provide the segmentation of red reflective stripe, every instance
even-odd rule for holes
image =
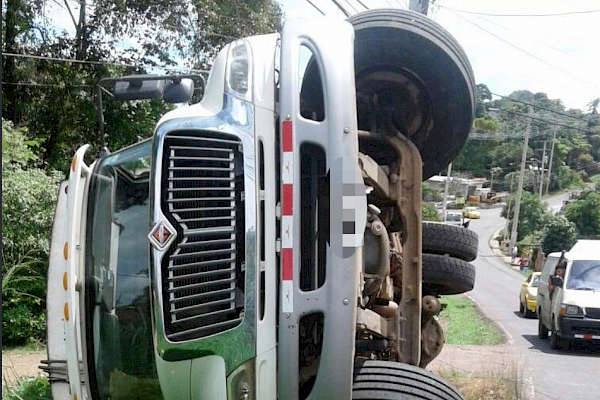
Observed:
[[[282,126],[282,151],[285,152],[291,152],[293,147],[292,136],[292,122],[290,121],[283,121]]]
[[[293,280],[293,252],[292,248],[282,248],[281,255],[281,261],[282,269],[281,273],[282,277],[282,280]]]
[[[293,207],[293,184],[282,184],[282,215],[292,215]]]
[[[589,334],[585,334],[583,335],[584,339],[589,340],[591,340],[593,337],[593,335],[588,333]]]

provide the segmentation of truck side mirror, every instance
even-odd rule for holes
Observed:
[[[156,80],[125,79],[115,82],[113,95],[115,100],[123,101],[130,100],[153,99],[161,98],[163,96],[165,81],[163,80]]]
[[[194,84],[193,79],[185,78],[178,81],[174,81],[167,86],[164,91],[163,100],[168,103],[186,103],[190,101],[194,92]]]
[[[564,283],[563,278],[558,276],[551,276],[550,278],[550,282],[551,282],[553,286],[562,288]]]

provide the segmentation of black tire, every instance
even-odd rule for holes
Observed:
[[[550,347],[555,350],[563,348],[562,347],[562,340],[559,334],[554,330],[553,330],[550,335]]]
[[[453,36],[437,23],[417,12],[393,9],[379,9],[358,13],[347,19],[355,28],[355,64],[357,99],[376,93],[380,104],[389,95],[387,91],[392,89],[395,80],[370,80],[370,72],[397,73],[406,81],[397,91],[394,85],[395,97],[404,92],[401,104],[392,102],[388,105],[392,111],[392,121],[398,130],[415,143],[421,153],[423,162],[423,181],[443,169],[454,159],[464,144],[470,130],[476,106],[476,87],[472,68],[463,49]],[[358,115],[359,128],[368,130],[369,108],[362,109],[359,100]]]
[[[543,339],[541,340],[546,340],[548,337],[549,330],[545,327],[542,321],[541,316],[542,315],[538,315],[538,338]],[[541,311],[540,309],[538,312]]]
[[[451,257],[442,255],[428,254],[422,254],[423,267],[422,271],[423,289],[423,294],[451,295],[464,293],[473,289],[475,281],[476,270],[474,266],[466,261]]]
[[[352,396],[352,400],[440,400],[464,400],[464,398],[452,385],[441,378],[423,369],[410,365],[393,362],[368,360],[355,368],[354,382]]]
[[[519,313],[523,315],[525,315],[526,312],[525,307],[524,307],[522,302],[520,300],[519,303]]]
[[[476,259],[478,248],[478,237],[476,233],[468,229],[458,226],[432,222],[422,222],[422,248],[424,253],[441,254],[446,254],[467,261],[472,261]]]

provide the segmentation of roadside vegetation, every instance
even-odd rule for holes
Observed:
[[[48,379],[45,377],[41,376],[39,377],[34,377],[22,378],[11,384],[3,382],[2,387],[2,400],[51,400],[50,385]]]
[[[521,381],[515,371],[511,370],[494,373],[476,374],[462,372],[454,369],[440,371],[440,375],[456,386],[458,390],[462,393],[466,400],[519,400],[523,399],[521,387]]]
[[[448,326],[445,330],[446,336],[446,343],[451,344],[476,345],[495,345],[501,343],[503,339],[501,332],[489,321],[482,316],[472,301],[465,297],[459,295],[457,296],[442,296],[441,300],[442,304],[446,304],[440,315],[443,325]]]

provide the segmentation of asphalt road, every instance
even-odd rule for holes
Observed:
[[[489,317],[498,323],[508,336],[509,344],[513,354],[513,362],[516,375],[523,379],[530,397],[533,391],[534,398],[540,400],[600,400],[600,347],[580,344],[567,350],[551,350],[548,342],[537,338],[537,319],[525,319],[518,312],[518,297],[521,283],[525,279],[519,272],[513,271],[492,254],[488,244],[489,240],[495,231],[504,225],[505,220],[500,217],[500,209],[481,210],[481,220],[471,220],[470,226],[479,236],[479,256],[474,262],[477,270],[476,283],[472,292],[468,293]],[[549,208],[557,211],[562,203],[563,195],[549,200]]]

